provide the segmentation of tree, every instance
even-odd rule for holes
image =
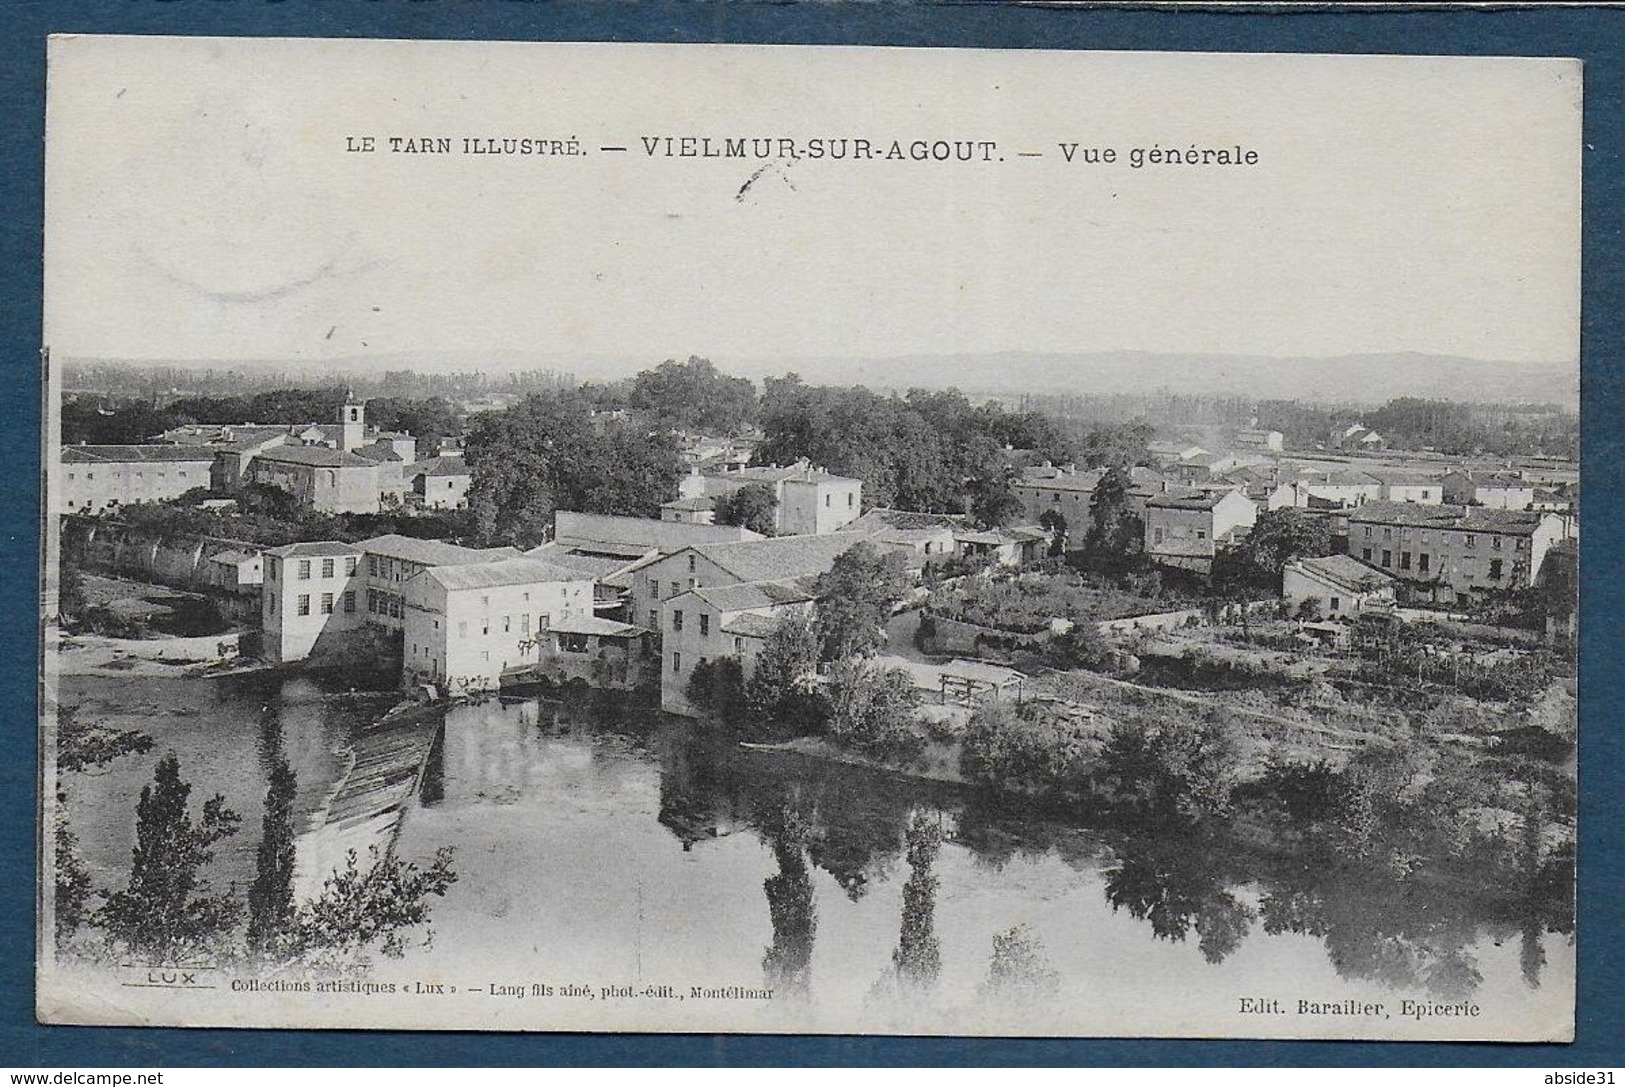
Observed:
[[[823,660],[830,661],[872,653],[885,642],[884,627],[894,606],[902,600],[907,591],[908,583],[905,559],[899,552],[884,552],[865,542],[860,542],[836,558],[829,571],[819,576],[813,589],[817,603],[817,627]]]
[[[726,725],[733,726],[741,722],[748,712],[742,668],[738,660],[729,656],[701,662],[693,668],[686,690],[689,701],[706,709],[712,716]]]
[[[1260,511],[1252,529],[1235,551],[1237,574],[1247,587],[1274,592],[1280,592],[1283,568],[1298,558],[1327,556],[1332,553],[1331,527],[1328,519],[1294,508]]]
[[[715,502],[715,523],[742,527],[765,536],[775,535],[775,515],[778,503],[774,488],[758,481],[746,484]]]
[[[758,658],[745,690],[746,704],[759,729],[766,731],[780,731],[797,726],[816,726],[817,722],[803,720],[804,712],[813,697],[810,682],[819,661],[819,643],[812,617],[804,611],[791,611],[781,616]],[[795,729],[806,732],[809,727]]]
[[[136,842],[128,888],[109,895],[97,918],[112,938],[151,962],[174,962],[202,950],[225,935],[235,924],[240,909],[231,892],[210,893],[203,871],[213,856],[213,846],[238,831],[241,817],[225,807],[223,796],[217,794],[204,803],[200,820],[194,821],[186,811],[191,786],[181,779],[178,758],[172,751],[158,762],[153,783],[143,787],[137,807]]]
[[[907,860],[911,872],[904,886],[901,924],[898,945],[891,958],[900,980],[917,988],[929,987],[936,982],[941,967],[940,942],[934,931],[935,898],[939,882],[932,870],[941,846],[942,832],[923,812],[915,812],[907,832]]]
[[[757,417],[757,399],[754,387],[748,379],[732,377],[721,372],[708,360],[692,355],[686,362],[666,361],[655,369],[642,371],[633,378],[627,401],[634,410],[650,414],[677,427],[734,434]]]
[[[483,542],[529,546],[546,540],[557,509],[648,517],[658,516],[660,502],[674,490],[681,466],[674,439],[622,422],[603,424],[592,417],[590,403],[577,392],[534,393],[507,410],[478,415],[467,436],[465,457],[472,475],[469,498],[476,533]]]
[[[971,515],[982,525],[989,528],[995,528],[1020,521],[1025,515],[1025,508],[1004,479],[1000,478],[973,480],[968,484]]]
[[[296,775],[279,751],[271,770],[262,823],[262,836],[256,853],[256,877],[247,894],[249,916],[247,938],[250,949],[259,952],[274,952],[286,938],[293,926],[295,911],[292,884],[295,860],[293,806],[297,790]]]
[[[797,813],[786,806],[769,827],[770,840],[778,865],[778,872],[763,882],[773,933],[773,942],[763,953],[763,975],[773,987],[803,998],[809,990],[811,956],[817,929],[817,911],[807,860],[808,828]]]
[[[1113,467],[1108,468],[1097,483],[1091,499],[1091,522],[1084,540],[1084,548],[1092,565],[1109,572],[1121,572],[1135,564],[1144,551],[1144,523],[1129,504],[1128,495],[1130,480],[1125,470]]]
[[[1200,818],[1223,813],[1228,808],[1232,781],[1238,755],[1232,731],[1219,716],[1197,721],[1169,718],[1153,722],[1121,721],[1113,724],[1101,754],[1102,774],[1119,806],[1129,813],[1150,818],[1191,822]]]
[[[428,869],[402,861],[371,846],[369,852],[370,864],[363,868],[354,849],[347,852],[345,865],[328,876],[317,898],[299,907],[287,948],[290,957],[342,960],[376,944],[385,956],[398,957],[406,950],[408,933],[430,921],[429,897],[442,897],[457,878],[452,869],[453,848],[438,849]]]
[[[885,762],[904,764],[914,761],[923,749],[925,742],[914,726],[914,711],[917,700],[910,677],[900,669],[882,669],[861,658],[843,658],[831,668],[828,690],[831,712],[828,726],[831,737],[841,744]]]
[[[1059,989],[1059,974],[1050,964],[1041,940],[1025,925],[1018,925],[993,937],[988,977],[981,988],[984,996],[998,1002],[1020,1006],[1035,1004],[1053,996]]]

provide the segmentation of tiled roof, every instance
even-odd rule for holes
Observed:
[[[463,565],[436,566],[419,575],[431,578],[450,590],[455,590],[557,582],[590,581],[590,575],[549,562],[522,557],[514,557]]]
[[[430,458],[417,462],[408,468],[408,473],[414,477],[420,476],[443,477],[470,476],[472,472],[462,456]]]
[[[636,549],[639,554],[653,548],[670,554],[692,545],[755,540],[763,539],[760,534],[738,526],[712,525],[665,521],[657,519],[595,514],[561,510],[554,514],[554,539],[564,544],[590,550],[599,550],[593,545],[604,544]]]
[[[701,496],[676,499],[663,503],[661,508],[683,511],[700,511],[711,510],[715,508],[715,502],[710,498]]]
[[[1378,484],[1382,482],[1374,476],[1364,472],[1355,470],[1343,470],[1328,473],[1325,482],[1329,485],[1352,486],[1369,486]]]
[[[524,556],[550,562],[565,568],[580,571],[598,580],[625,571],[635,564],[636,559],[608,557],[580,553],[554,542],[524,552]]]
[[[260,555],[237,550],[223,550],[208,557],[207,561],[228,565],[238,565],[244,562],[251,561],[258,559]]]
[[[401,462],[405,459],[399,454],[386,442],[377,442],[363,446],[356,450],[356,454],[368,460],[379,462]]]
[[[549,628],[552,632],[617,637],[629,637],[649,633],[640,627],[595,616],[572,616],[553,621]]]
[[[1093,492],[1104,474],[1099,469],[1075,473],[1063,473],[1052,475],[1025,475],[1016,481],[1015,485],[1041,490],[1076,492]]]
[[[804,602],[813,599],[810,586],[803,580],[770,581],[697,588],[688,591],[685,595],[693,595],[722,612],[751,610]]]
[[[475,549],[436,540],[421,539],[395,534],[387,534],[359,542],[356,546],[369,554],[430,566],[464,565],[472,563],[493,562],[521,556],[517,549],[509,547],[486,549]]]
[[[266,550],[263,554],[284,558],[295,557],[299,558],[359,555],[360,547],[336,541],[313,541],[296,543]]]
[[[719,627],[724,634],[765,639],[772,636],[778,628],[779,620],[775,617],[746,612],[730,616]]]
[[[182,446],[163,444],[140,444],[136,445],[76,445],[63,447],[64,462],[79,463],[141,463],[210,462],[213,458],[213,450],[195,446]],[[75,455],[69,460],[70,450]]]
[[[699,554],[744,582],[783,580],[799,576],[820,574],[829,570],[837,557],[864,541],[845,532],[820,535],[787,536],[732,543],[696,545],[693,549]]]
[[[1152,496],[1147,503],[1148,507],[1168,509],[1201,511],[1212,510],[1229,495],[1237,492],[1228,490],[1220,491],[1196,491],[1188,489],[1175,489]]]
[[[856,480],[836,475],[814,468],[807,463],[785,466],[756,466],[710,474],[712,478],[735,479],[753,482],[856,482]]]
[[[1514,511],[1452,505],[1422,505],[1411,503],[1371,502],[1350,511],[1350,523],[1361,523],[1461,530],[1511,534],[1532,534],[1549,514],[1530,511]]]
[[[355,454],[323,446],[278,446],[257,454],[257,458],[279,463],[287,463],[310,467],[333,468],[374,467],[376,462]]]
[[[914,532],[933,532],[950,531],[966,527],[969,519],[963,514],[924,513],[875,507],[839,530],[843,532],[871,534],[889,531]]]
[[[1354,591],[1368,591],[1394,581],[1394,576],[1358,561],[1346,554],[1301,559],[1292,564],[1321,579]]]

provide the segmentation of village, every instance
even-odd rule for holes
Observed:
[[[1058,702],[1055,665],[1132,680],[1139,663],[1212,654],[1215,630],[1243,627],[1255,650],[1236,666],[1263,667],[1256,643],[1289,648],[1309,672],[1340,674],[1362,619],[1379,617],[1429,631],[1427,653],[1487,660],[1573,644],[1578,477],[1574,464],[1547,457],[1475,458],[1393,449],[1381,434],[1357,423],[1308,443],[1259,426],[1232,428],[1219,452],[1175,438],[1148,440],[1135,458],[1086,468],[1008,445],[997,452],[998,494],[980,510],[902,509],[876,501],[863,480],[810,462],[760,463],[765,434],[754,424],[706,430],[667,423],[680,465],[666,492],[646,497],[641,511],[551,509],[534,547],[420,536],[438,514],[466,514],[476,473],[459,434],[417,435],[372,424],[366,403],[347,395],[329,422],[182,424],[134,445],[64,444],[52,485],[65,545],[83,571],[163,584],[218,599],[234,635],[217,643],[221,654],[277,667],[382,671],[415,697],[436,699],[568,683],[645,693],[672,715],[718,717],[713,674],[742,691],[784,628],[815,622],[841,563],[861,577],[894,577],[855,643],[876,670],[906,678],[920,713],[961,727],[981,701]],[[225,515],[269,496],[287,518],[394,514],[395,531],[267,545],[155,524],[142,516],[166,505]],[[640,414],[619,405],[585,412],[598,435],[636,429]],[[806,659],[789,684],[826,685],[836,660],[828,653]],[[699,359],[660,371],[699,383],[731,381]],[[1093,649],[1077,653],[1081,625]]]

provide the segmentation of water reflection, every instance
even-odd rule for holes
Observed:
[[[766,821],[764,828],[778,865],[778,872],[763,882],[773,933],[773,941],[764,953],[762,966],[767,986],[782,994],[805,999],[810,989],[810,967],[817,926],[817,913],[807,861],[807,826],[796,810],[786,805]]]

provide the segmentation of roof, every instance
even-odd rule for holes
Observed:
[[[1182,510],[1203,511],[1212,510],[1230,495],[1239,493],[1233,490],[1213,491],[1200,491],[1188,489],[1173,489],[1150,497],[1147,503],[1148,507]]]
[[[885,508],[876,508],[868,511],[852,522],[842,527],[839,531],[867,534],[894,532],[921,532],[938,533],[967,527],[970,519],[962,514],[923,513]]]
[[[710,498],[701,496],[693,497],[679,498],[662,504],[661,509],[671,509],[683,511],[703,511],[715,509],[715,502]]]
[[[1333,555],[1322,557],[1304,558],[1290,564],[1319,579],[1352,591],[1368,591],[1396,581],[1392,575],[1365,564],[1347,555]]]
[[[201,447],[161,444],[139,445],[76,445],[62,447],[63,461],[67,463],[159,463],[182,462],[212,462],[213,450]]]
[[[295,543],[267,550],[263,554],[284,558],[298,558],[359,555],[360,547],[336,541],[313,541]]]
[[[1412,503],[1370,502],[1350,511],[1349,522],[1474,531],[1509,534],[1532,534],[1550,514],[1534,511],[1515,511],[1453,505],[1421,505]]]
[[[1400,469],[1391,469],[1373,468],[1366,473],[1383,483],[1392,486],[1440,486],[1443,481],[1441,476],[1431,475]]]
[[[864,542],[851,534],[838,532],[824,535],[785,536],[730,543],[696,545],[692,550],[744,582],[772,581],[807,575],[821,574],[829,570],[838,556]]]
[[[571,616],[550,622],[549,630],[558,633],[592,635],[612,637],[631,637],[649,633],[644,629],[630,624],[593,616]]]
[[[1081,472],[1070,472],[1058,471],[1052,475],[1025,474],[1013,484],[1043,490],[1076,492],[1093,492],[1104,474],[1100,469]]]
[[[1025,681],[1027,677],[1019,671],[979,661],[956,658],[939,666],[942,675],[1001,685],[1010,682]]]
[[[813,599],[812,588],[803,581],[790,580],[745,583],[723,586],[704,587],[688,590],[684,595],[692,595],[722,612],[745,611],[806,602]]]
[[[652,548],[670,554],[692,545],[764,539],[760,534],[739,526],[713,525],[561,510],[554,516],[554,539],[559,543],[585,550],[601,551],[609,549],[603,545],[619,549],[630,557],[638,557]]]
[[[208,557],[207,561],[228,565],[239,565],[244,562],[253,561],[260,559],[260,554],[246,552],[238,550],[223,550]]]
[[[441,456],[417,461],[406,470],[413,477],[421,476],[440,477],[471,476],[471,470],[462,456]]]
[[[1327,473],[1325,483],[1331,485],[1356,486],[1368,486],[1378,484],[1382,481],[1372,475],[1358,470],[1344,470]]]
[[[710,473],[711,478],[736,479],[753,482],[859,482],[854,478],[840,476],[815,468],[806,462],[786,466],[756,466],[714,473]]]
[[[370,554],[430,566],[466,565],[472,563],[497,561],[520,556],[520,552],[511,546],[487,549],[475,549],[436,540],[412,538],[397,534],[387,534],[358,542],[355,546]]]
[[[627,570],[636,563],[637,558],[619,558],[580,553],[554,542],[524,552],[524,557],[540,559],[568,569],[577,570],[587,574],[599,581]]]
[[[731,616],[721,623],[720,629],[724,633],[740,636],[766,639],[778,630],[779,620],[775,617],[746,612]]]
[[[274,447],[258,454],[256,459],[261,459],[310,467],[334,468],[375,467],[375,462],[356,454],[322,446],[308,446],[288,445]]]
[[[389,443],[380,441],[361,447],[355,451],[358,456],[377,462],[401,462],[405,459],[394,450]]]
[[[431,578],[448,590],[461,590],[554,582],[591,581],[590,575],[549,562],[520,556],[469,564],[435,566],[423,572],[420,576]]]

